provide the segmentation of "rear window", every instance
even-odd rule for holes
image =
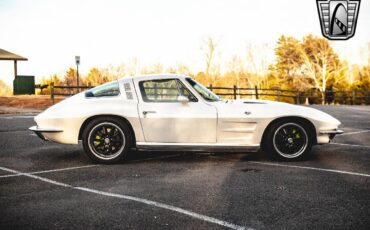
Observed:
[[[119,85],[117,81],[113,82],[107,83],[106,84],[93,88],[85,92],[85,96],[88,97],[99,97],[112,96],[116,96],[120,94],[119,87]]]

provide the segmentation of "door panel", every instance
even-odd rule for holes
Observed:
[[[179,79],[155,79],[135,82],[135,86],[138,90],[137,91],[141,98],[138,104],[138,111],[145,139],[146,142],[173,143],[215,143],[217,132],[217,111],[215,107],[197,99],[186,87]],[[190,100],[187,102],[182,102],[178,101],[179,96],[184,96]]]
[[[216,110],[214,107],[197,102],[189,102],[185,104],[177,102],[171,103],[161,102],[163,103],[144,103],[146,102],[138,104],[139,115],[143,130],[146,142],[180,143],[212,143],[216,142],[217,123]],[[149,111],[153,113],[147,113],[144,115],[145,111]]]

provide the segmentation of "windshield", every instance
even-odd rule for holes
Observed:
[[[202,96],[205,100],[210,101],[219,101],[221,100],[220,97],[215,94],[211,91],[206,88],[206,87],[190,78],[186,78],[186,81]]]

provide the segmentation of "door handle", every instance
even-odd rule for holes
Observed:
[[[156,113],[156,111],[144,111],[142,112],[144,116],[148,114],[149,113]]]

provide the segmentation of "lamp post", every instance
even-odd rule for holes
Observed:
[[[81,91],[79,89],[79,68],[80,60],[80,56],[75,56],[75,60],[77,69],[77,92]]]

